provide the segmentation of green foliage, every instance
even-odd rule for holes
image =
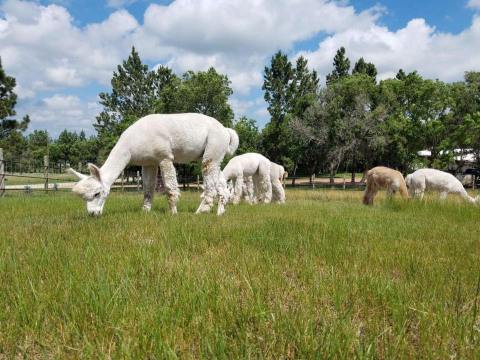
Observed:
[[[97,117],[97,122],[94,126],[97,131],[101,150],[100,158],[105,158],[124,130],[139,118],[152,113],[170,113],[193,112],[212,116],[227,126],[232,126],[233,112],[227,101],[232,92],[227,76],[217,73],[214,68],[198,72],[188,71],[180,78],[165,66],[159,66],[156,70],[150,71],[147,65],[143,64],[137,51],[133,47],[130,56],[120,65],[114,73],[111,81],[112,89],[111,93],[100,93],[100,104],[105,108]]]
[[[29,116],[27,115],[20,121],[10,118],[16,115],[15,108],[17,97],[14,91],[16,84],[16,82],[14,78],[6,74],[2,66],[1,57],[0,60],[0,148],[7,150],[5,157],[6,160],[10,160],[15,157],[19,156],[24,152],[25,140],[22,134],[27,128],[30,122]]]
[[[272,161],[283,164],[288,170],[294,173],[305,151],[303,144],[295,138],[290,125],[294,117],[302,113],[315,101],[318,91],[319,80],[316,72],[307,69],[307,60],[302,57],[298,58],[294,68],[286,55],[279,52],[272,57],[271,66],[265,68],[263,88],[265,92],[264,98],[268,104],[268,110],[271,115],[271,121],[263,128],[261,139],[263,151]]]
[[[97,122],[94,126],[98,133],[99,140],[106,152],[110,151],[120,135],[128,126],[139,118],[153,112],[155,102],[158,101],[158,90],[162,88],[161,80],[165,80],[165,77],[154,75],[159,74],[148,70],[148,66],[142,63],[138,53],[133,47],[131,53],[127,60],[123,61],[122,65],[118,65],[117,69],[114,73],[111,81],[112,93],[100,93],[100,104],[105,108],[97,117]],[[159,79],[159,83],[155,82]]]
[[[259,146],[260,134],[256,125],[255,121],[244,116],[235,122],[233,127],[239,136],[240,144],[236,152],[237,156],[238,155],[250,152],[259,152]]]
[[[372,63],[366,63],[362,56],[357,62],[354,67],[352,71],[352,75],[357,74],[362,74],[370,76],[374,81],[375,81],[377,74],[377,70],[374,64]]]
[[[87,138],[83,132],[79,134],[65,130],[59,135],[57,140],[50,145],[49,150],[49,155],[52,162],[55,163],[69,164],[73,167],[77,167],[78,163],[96,162],[98,153],[98,140],[94,137]]]
[[[182,81],[178,89],[177,101],[182,112],[188,112],[201,113],[212,117],[218,120],[226,127],[231,127],[233,123],[233,111],[228,103],[228,99],[233,92],[230,86],[231,83],[227,76],[220,74],[212,67],[206,71],[193,72],[188,70],[182,77]]]
[[[346,51],[344,47],[340,47],[342,48],[338,49],[333,62],[334,69],[331,73],[327,75],[326,80],[328,85],[336,81],[349,75],[350,65],[350,60],[346,56]]]

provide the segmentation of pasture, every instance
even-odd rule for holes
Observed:
[[[244,204],[228,207],[225,216],[193,214],[199,203],[199,193],[183,193],[179,203],[179,215],[170,216],[165,198],[156,198],[153,212],[146,214],[141,211],[142,195],[113,193],[107,202],[103,216],[99,218],[87,217],[83,200],[68,194],[10,195],[0,200],[0,358],[231,358],[478,358],[480,354],[480,208],[453,198],[442,203],[429,197],[425,202],[378,199],[372,208],[361,205],[362,192],[326,190],[287,190],[287,203],[283,205],[251,206]]]

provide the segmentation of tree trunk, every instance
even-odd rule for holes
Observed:
[[[294,167],[293,171],[292,186],[295,186],[296,175],[297,167],[297,163],[296,161]]]
[[[335,165],[334,167],[333,162],[330,166],[330,174],[329,183],[332,184],[334,183],[335,169]]]

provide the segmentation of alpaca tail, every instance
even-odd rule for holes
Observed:
[[[239,145],[239,139],[238,135],[235,130],[234,130],[230,128],[226,128],[227,132],[228,131],[230,138],[228,147],[227,152],[228,155],[233,155],[237,149]]]

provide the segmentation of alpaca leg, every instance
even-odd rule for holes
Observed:
[[[231,180],[227,181],[227,189],[229,197],[229,202],[233,202],[234,193],[234,189],[233,180],[229,179]]]
[[[250,205],[253,205],[255,200],[254,197],[255,197],[254,190],[253,178],[252,177],[248,177],[246,184],[247,200]]]
[[[228,202],[229,198],[229,196],[227,184],[226,180],[221,170],[220,169],[220,163],[219,163],[215,166],[217,167],[216,174],[216,193],[217,193],[219,197],[218,202],[217,215],[222,215],[225,211],[225,207]]]
[[[142,177],[144,192],[144,199],[143,210],[147,212],[151,210],[154,195],[156,175],[158,170],[157,166],[143,166],[142,169]]]
[[[235,204],[235,205],[240,203],[243,191],[243,185],[244,183],[243,178],[243,174],[239,174],[236,179],[235,181],[234,190],[233,204]]]
[[[259,169],[259,174],[262,192],[264,196],[263,198],[263,202],[266,203],[270,203],[272,198],[272,185],[270,173],[270,164],[269,162],[265,164],[260,164]]]
[[[180,194],[178,187],[176,172],[173,162],[169,159],[165,159],[160,162],[160,167],[165,188],[169,207],[172,214],[177,214],[177,209],[176,205],[178,201]]]
[[[273,179],[272,184],[272,201],[282,204],[285,202],[285,193],[282,185],[279,179]]]
[[[196,212],[197,214],[210,211],[214,204],[214,200],[217,194],[216,185],[217,179],[219,175],[214,165],[211,160],[204,160],[202,163],[202,173],[204,181],[204,191],[201,197],[202,199],[201,203],[199,207]],[[219,165],[218,170],[219,172]]]
[[[396,189],[392,186],[390,186],[389,188],[388,186],[387,192],[387,196],[388,198],[392,198],[395,194],[396,193]]]
[[[263,202],[264,196],[260,179],[258,175],[256,174],[252,176],[252,178],[254,185],[255,199],[256,203],[260,203]]]

